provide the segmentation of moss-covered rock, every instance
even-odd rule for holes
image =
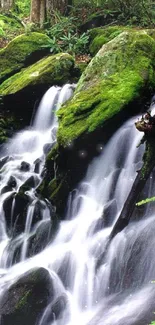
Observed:
[[[31,325],[38,323],[39,319],[45,308],[52,299],[54,295],[52,279],[49,273],[46,269],[42,268],[36,268],[28,272],[20,278],[7,290],[1,300],[0,305],[0,314],[2,322],[5,325],[21,324],[26,325],[28,324]]]
[[[74,65],[74,60],[72,56],[66,53],[62,53],[44,58],[36,63],[24,69],[20,72],[11,77],[0,85],[0,94],[3,96],[16,93],[22,89],[31,86],[46,84],[47,85],[61,85],[66,82],[71,78],[70,73]]]
[[[103,46],[96,56],[93,59],[88,66],[80,79],[73,97],[65,106],[60,109],[58,113],[60,124],[58,132],[58,141],[60,145],[66,146],[71,141],[77,138],[84,133],[90,133],[100,127],[105,125],[109,120],[123,110],[144,92],[144,89],[151,90],[151,88],[155,86],[155,77],[154,70],[155,66],[154,62],[155,48],[155,42],[153,38],[148,35],[146,31],[125,31]]]
[[[94,56],[101,48],[102,46],[110,41],[120,34],[124,31],[132,30],[131,29],[131,27],[121,26],[110,26],[105,28],[103,27],[95,28],[89,31],[90,39],[90,43],[89,48],[90,54]]]
[[[32,63],[37,61],[38,59],[38,55],[32,55],[39,52],[41,52],[39,54],[43,56],[47,51],[47,46],[49,43],[49,37],[46,35],[40,33],[34,32],[27,35],[25,34],[18,36],[9,43],[4,49],[0,50],[0,82],[4,81],[7,78],[17,72],[21,70],[29,59]]]

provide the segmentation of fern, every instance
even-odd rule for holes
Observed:
[[[150,197],[152,198],[148,198],[144,200],[140,201],[136,203],[136,206],[140,206],[151,202],[155,201],[155,197]],[[152,325],[155,325],[155,321],[154,324]]]

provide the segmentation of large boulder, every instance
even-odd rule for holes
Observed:
[[[36,110],[42,97],[49,88],[54,85],[63,85],[71,80],[74,72],[74,60],[72,56],[66,53],[60,53],[58,54],[49,56],[40,60],[36,63],[24,69],[20,72],[11,77],[0,85],[0,92],[3,103],[3,111],[8,112],[8,116],[14,115],[16,120],[16,124],[20,124],[21,128],[29,124],[32,117],[32,112]]]
[[[132,30],[130,31],[125,31],[104,45],[90,63],[82,75],[78,83],[74,95],[58,112],[59,121],[58,138],[58,143],[56,147],[51,150],[47,157],[46,164],[47,173],[45,178],[39,189],[41,193],[51,199],[56,206],[59,213],[63,218],[67,196],[70,192],[84,176],[89,163],[93,157],[98,155],[104,148],[104,144],[112,134],[128,117],[138,113],[142,106],[143,99],[147,99],[155,85],[155,65],[154,61],[155,49],[154,33],[148,32],[142,30],[138,31]],[[57,178],[53,180],[54,174],[53,167],[55,163],[57,166]]]
[[[22,69],[25,65],[29,64],[29,62],[33,63],[35,62],[46,54],[49,50],[47,47],[49,44],[49,37],[46,35],[40,33],[34,32],[33,33],[27,34],[23,34],[15,38],[4,48],[0,50],[0,82],[4,81],[4,80]]]
[[[39,320],[44,311],[48,304],[54,296],[52,279],[49,273],[46,269],[42,268],[33,269],[24,275],[14,284],[6,291],[2,298],[0,302],[0,307],[1,325],[13,325],[17,324],[28,325],[26,324],[32,325],[36,324]]]
[[[70,73],[74,65],[74,60],[72,56],[66,53],[59,53],[61,54],[52,55],[47,57],[40,60],[36,63],[24,69],[20,72],[14,75],[5,81],[0,85],[0,95],[4,96],[16,93],[25,88],[28,87],[43,85],[61,85],[66,82],[70,79]]]
[[[102,27],[94,28],[89,31],[90,42],[89,47],[90,54],[93,56],[96,55],[103,45],[107,43],[113,39],[124,31],[130,31],[131,29],[131,27],[121,26],[110,26],[108,27]]]
[[[102,126],[102,127],[116,115],[127,108],[135,99],[140,98],[144,91],[154,87],[155,85],[155,76],[154,69],[155,65],[154,61],[155,49],[155,42],[153,38],[148,35],[146,31],[125,31],[103,46],[97,54],[92,60],[79,80],[74,96],[66,105],[60,109],[58,113],[60,125],[58,132],[58,143],[64,146],[69,142],[72,141],[80,136],[84,133],[90,133]]]

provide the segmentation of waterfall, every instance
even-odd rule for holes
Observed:
[[[24,231],[11,240],[15,241],[11,250],[9,250],[11,231],[8,235],[3,206],[4,200],[13,193],[18,190],[29,177],[34,175],[34,161],[40,157],[41,162],[37,176],[36,183],[40,182],[41,174],[44,164],[43,145],[51,141],[51,130],[54,126],[50,127],[47,121],[41,123],[41,106],[34,122],[34,128],[23,131],[7,144],[6,153],[11,159],[6,162],[2,170],[2,189],[12,175],[16,178],[17,185],[13,190],[1,195],[0,204],[1,217],[0,224],[0,298],[12,283],[15,283],[20,276],[35,267],[41,266],[47,269],[55,282],[55,293],[54,302],[60,295],[68,298],[62,314],[58,318],[51,314],[52,299],[44,311],[37,325],[142,325],[146,325],[145,316],[152,311],[155,294],[154,286],[152,282],[155,278],[155,259],[154,255],[155,235],[155,217],[153,209],[145,207],[141,209],[135,208],[134,217],[126,228],[112,240],[105,258],[100,267],[96,270],[96,261],[101,257],[106,245],[107,239],[128,195],[136,176],[136,172],[141,166],[144,147],[137,147],[142,135],[136,129],[134,125],[137,117],[131,119],[127,122],[116,132],[107,145],[103,149],[100,157],[93,160],[88,169],[86,176],[77,189],[70,193],[66,220],[61,222],[58,232],[54,240],[40,252],[31,258],[27,258],[27,248],[30,235],[37,230],[38,225],[42,227],[42,223],[49,219],[49,209],[45,202],[42,202],[44,212],[40,221],[32,229],[33,210],[38,199],[33,189],[27,192],[32,201],[28,208]],[[64,101],[63,90],[54,88],[53,106]],[[145,189],[145,194],[150,195],[154,193],[155,186],[152,180],[154,176],[153,173]],[[17,245],[21,247],[19,263],[13,263],[12,255]],[[23,161],[30,165],[30,170],[22,173],[20,166]],[[52,121],[47,111],[47,119]],[[15,208],[12,202],[12,215]],[[48,95],[53,91],[49,90]],[[51,106],[47,106],[50,111]]]
[[[74,85],[67,84],[62,88],[53,86],[45,94],[40,104],[32,127],[26,129],[16,134],[4,147],[1,162],[2,163],[0,189],[0,211],[1,215],[0,222],[0,269],[9,267],[17,261],[23,261],[27,256],[28,247],[35,236],[41,228],[41,226],[50,229],[51,220],[50,215],[50,209],[49,204],[38,199],[35,190],[42,180],[42,173],[44,170],[46,151],[50,150],[56,141],[57,119],[55,112],[73,93]],[[25,221],[20,220],[20,212],[17,208],[17,205],[25,205]],[[22,219],[24,214],[23,212]]]

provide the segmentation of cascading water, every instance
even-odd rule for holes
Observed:
[[[145,316],[151,310],[155,296],[154,287],[151,281],[155,279],[155,265],[154,250],[155,238],[154,234],[155,228],[155,217],[152,211],[145,208],[143,212],[136,210],[134,218],[126,228],[114,238],[100,267],[96,269],[96,263],[101,256],[114,223],[121,210],[136,176],[136,172],[141,166],[143,148],[136,148],[142,136],[134,127],[135,118],[133,118],[120,128],[105,147],[100,157],[95,159],[89,167],[86,177],[77,190],[70,194],[66,221],[61,222],[60,228],[53,242],[42,251],[31,258],[26,258],[27,242],[31,232],[33,205],[37,199],[33,190],[28,193],[33,198],[33,202],[28,209],[24,233],[15,238],[15,246],[18,242],[22,243],[20,261],[8,268],[7,261],[11,253],[7,249],[10,239],[8,235],[3,208],[3,203],[9,193],[4,193],[1,197],[0,205],[1,213],[0,236],[1,234],[0,255],[1,275],[0,282],[0,293],[1,297],[10,285],[15,282],[23,274],[34,267],[42,266],[47,269],[54,280],[55,290],[55,299],[60,296],[67,297],[67,302],[62,313],[57,317],[51,314],[52,300],[44,311],[37,325],[124,325],[146,325]],[[8,144],[7,151],[9,155],[13,155],[14,159],[4,164],[2,189],[7,182],[10,176],[15,175],[18,189],[28,177],[34,175],[34,161],[41,156],[40,172],[44,165],[43,152],[43,144],[48,143],[51,136],[51,128],[45,131],[49,124],[42,125],[40,112],[34,123],[35,130],[29,130],[16,136],[12,142]],[[23,174],[18,168],[23,160],[31,165],[30,170]],[[151,178],[145,191],[150,195],[154,192],[155,187]],[[46,205],[42,222],[49,218],[49,211]],[[54,106],[58,94],[54,89]],[[20,144],[16,141],[20,138]],[[14,207],[12,203],[12,212]],[[59,97],[61,98],[62,90]]]
[[[6,145],[3,150],[3,155],[6,157],[1,160],[4,164],[1,170],[1,175],[0,190],[1,194],[0,199],[0,209],[1,213],[0,224],[0,269],[4,269],[12,264],[16,258],[14,254],[18,255],[18,260],[25,260],[30,239],[34,237],[38,230],[46,224],[48,228],[51,222],[49,204],[38,199],[36,195],[35,190],[42,178],[42,172],[44,168],[46,150],[52,147],[56,140],[56,132],[58,124],[55,112],[61,105],[64,102],[72,95],[74,86],[67,84],[62,89],[59,87],[51,87],[44,96],[39,106],[38,111],[33,126],[26,130],[20,132],[12,139]],[[20,219],[20,214],[16,206],[16,202],[21,205],[25,205],[26,215],[24,220],[23,229],[18,229],[17,225],[23,223]]]

